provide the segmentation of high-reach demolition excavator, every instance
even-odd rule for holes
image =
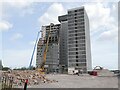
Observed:
[[[46,61],[46,57],[48,49],[49,40],[51,29],[51,25],[53,24],[50,24],[50,28],[48,32],[48,36],[47,34],[45,41],[44,39],[45,48],[43,54],[43,59],[40,65],[37,69],[41,74],[44,74],[45,72],[45,68],[44,68]],[[35,51],[38,40],[40,32],[39,30],[37,37],[36,42],[34,46],[33,52],[31,58],[29,66],[29,69],[31,69],[32,65],[31,67],[33,59],[33,58]]]

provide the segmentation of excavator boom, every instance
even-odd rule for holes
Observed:
[[[44,68],[45,63],[46,61],[46,57],[48,49],[49,39],[51,30],[51,26],[50,24],[50,29],[49,29],[47,38],[46,43],[45,49],[43,55],[43,61],[40,67],[39,72],[41,72],[41,73],[45,71]]]

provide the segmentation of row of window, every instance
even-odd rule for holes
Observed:
[[[75,43],[78,45],[79,44],[85,43],[85,39],[80,39],[78,40],[70,40],[69,39],[68,44]]]
[[[80,18],[76,19],[70,19],[69,18],[68,23],[75,22],[79,22],[84,21],[84,18]]]
[[[85,39],[80,39],[82,40],[77,40],[73,41],[69,40],[68,42],[69,44],[78,43],[84,43],[85,41]]]
[[[70,26],[70,29],[68,27],[68,34],[70,30],[70,34],[71,33],[75,33],[74,32],[78,33],[81,32],[79,33],[85,32],[85,28],[80,28],[76,29],[72,27],[72,29]]]
[[[68,44],[68,48],[70,48],[73,47],[71,48],[76,47],[85,47],[85,43],[79,43],[79,45],[75,43],[71,44]]]
[[[77,36],[75,37],[80,36],[86,35],[85,34],[85,32],[80,32],[82,33],[69,33],[68,37],[69,35],[69,37],[73,36]]]
[[[74,26],[68,27],[68,31],[78,30],[85,29],[84,25],[80,26],[76,26],[78,27]]]
[[[74,67],[75,66],[82,66],[80,67],[86,66],[86,63],[69,63],[69,66],[73,67],[72,66]]]
[[[77,40],[84,39],[85,39],[85,35],[82,36],[74,37],[67,39],[71,41]]]
[[[76,26],[76,25],[69,26],[68,29],[78,29],[85,28],[85,25],[83,24],[79,25]]]
[[[83,47],[81,48],[71,48],[67,49],[70,51],[79,50],[85,50],[87,48]]]
[[[69,51],[68,54],[70,55],[74,54],[75,56],[76,52],[75,50],[75,52],[71,51]],[[86,54],[86,51],[79,51],[79,54]]]
[[[69,22],[68,27],[70,26],[74,26],[75,24],[75,26],[84,25],[84,20],[83,22],[77,23],[70,23]]]
[[[51,29],[59,29],[61,27],[59,26],[51,26]],[[49,30],[50,28],[50,26],[48,26],[47,25],[46,30]]]
[[[84,22],[84,19],[79,20],[77,19],[70,19],[72,20],[68,20],[68,25],[71,24],[76,24],[80,25],[84,23],[81,22]]]
[[[85,45],[81,45],[86,43],[84,42],[80,42],[78,43],[68,43],[68,45],[72,45],[74,46],[70,46],[67,48],[72,47],[81,47]]]
[[[76,30],[68,31],[69,34],[74,33],[81,33],[86,31],[83,29],[79,29],[81,30]]]
[[[49,37],[49,39],[57,39],[57,35],[56,37]]]
[[[68,32],[72,33],[77,32],[77,33],[80,32],[85,32],[85,28],[80,28],[76,29],[73,27],[71,28],[70,26],[70,30],[68,27]]]
[[[70,62],[77,63],[75,62],[82,63],[86,63],[86,59],[82,59],[80,60],[69,60],[69,62]]]
[[[68,21],[69,19],[73,19],[84,18],[84,14],[80,15],[76,15],[78,16],[71,15],[68,17]]]
[[[83,12],[85,10],[83,9],[79,9],[72,11],[68,11],[68,15],[70,13],[79,12]]]
[[[84,12],[76,12],[74,13],[68,13],[68,17],[70,17],[74,15],[75,16],[80,15],[84,15]]]
[[[84,57],[85,59],[86,57],[86,55],[80,55],[78,56],[80,61],[82,57],[82,61]],[[73,56],[69,56],[69,58],[75,58],[77,56],[75,55]]]
[[[49,39],[49,43],[59,42],[58,41],[57,37],[56,39]],[[47,41],[46,39],[45,44]]]
[[[53,37],[57,37],[58,35],[58,33],[50,33],[50,36]],[[48,38],[48,34],[47,33],[45,37]]]

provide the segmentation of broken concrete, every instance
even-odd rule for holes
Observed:
[[[28,78],[28,85],[37,85],[41,83],[47,83],[58,82],[55,80],[50,80],[47,78],[46,77],[44,74],[40,74],[38,71],[32,70],[34,71],[30,70],[26,70],[22,71],[18,70],[19,71],[16,70],[14,70],[10,72],[4,72],[2,76],[7,78],[11,78],[12,76],[13,80],[13,86],[24,86],[26,78],[27,80]]]

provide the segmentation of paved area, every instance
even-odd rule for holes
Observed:
[[[51,83],[42,83],[39,85],[33,86],[29,86],[29,88],[118,88],[118,78],[116,77],[100,77],[85,75],[84,76],[70,75],[62,74],[50,75],[51,74],[47,75],[48,78],[53,80],[57,80],[59,82]]]

